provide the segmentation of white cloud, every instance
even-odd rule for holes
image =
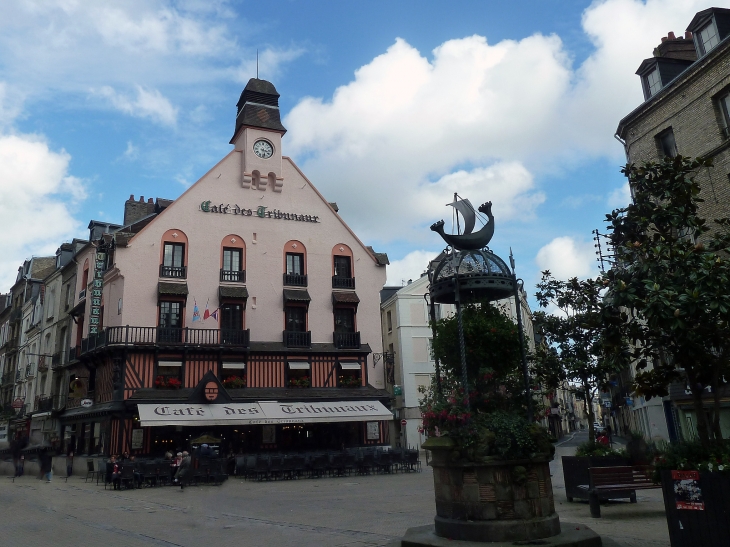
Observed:
[[[295,60],[304,54],[306,50],[300,47],[293,47],[281,49],[267,48],[259,52],[258,57],[258,64],[256,58],[252,57],[243,61],[237,68],[233,70],[233,76],[235,80],[242,83],[246,83],[250,78],[257,75],[257,69],[260,79],[273,80],[279,75],[283,66],[288,63]]]
[[[122,156],[124,158],[130,161],[136,160],[139,156],[139,148],[134,145],[132,141],[127,141],[127,147]]]
[[[438,255],[440,251],[433,251],[417,250],[409,253],[401,259],[397,260],[390,260],[390,264],[387,267],[387,280],[386,284],[390,286],[401,286],[407,284],[408,280],[417,280],[427,268],[430,261]]]
[[[109,100],[112,105],[117,109],[132,116],[142,118],[148,118],[156,122],[165,125],[172,126],[176,125],[178,109],[173,106],[170,101],[157,90],[153,90],[149,91],[138,85],[136,89],[137,94],[136,98],[131,98],[119,93],[109,86],[105,86],[97,91],[92,92]]]
[[[592,242],[579,241],[570,237],[557,237],[538,251],[536,258],[537,265],[541,271],[549,270],[555,278],[565,280],[574,277],[584,278],[589,277],[594,277],[598,274],[595,250]]]
[[[607,201],[608,207],[612,209],[625,207],[628,206],[631,201],[631,193],[628,181],[621,186],[613,190],[609,195]]]
[[[6,288],[14,283],[18,265],[29,256],[52,255],[60,243],[76,235],[83,227],[70,213],[68,205],[75,200],[83,200],[87,195],[80,180],[67,174],[70,157],[65,151],[54,152],[39,138],[34,136],[0,135],[0,216],[3,220],[3,229],[0,233],[0,286]]]

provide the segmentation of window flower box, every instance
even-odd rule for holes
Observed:
[[[236,389],[245,388],[247,384],[246,376],[239,376],[233,375],[225,378],[222,383],[225,389]]]
[[[182,384],[181,380],[177,378],[173,377],[158,376],[155,380],[155,387],[159,389],[180,389]]]
[[[294,377],[289,379],[289,387],[296,388],[307,388],[311,386],[310,376],[303,376],[298,378]]]

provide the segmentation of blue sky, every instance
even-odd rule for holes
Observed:
[[[601,227],[604,214],[628,199],[622,177],[623,149],[612,137],[619,120],[643,101],[636,69],[669,30],[681,35],[694,13],[711,5],[692,0],[608,0],[593,2],[574,0],[411,2],[288,1],[258,2],[132,0],[108,4],[83,0],[17,1],[0,3],[0,281],[0,291],[8,289],[23,258],[53,253],[61,242],[86,235],[90,218],[121,223],[124,199],[134,196],[176,198],[230,150],[236,103],[246,81],[254,75],[258,48],[261,77],[276,84],[287,132],[282,145],[323,194],[340,205],[341,215],[366,242],[390,256],[389,285],[420,275],[428,259],[444,246],[427,225],[451,215],[444,206],[456,190],[476,204],[492,200],[498,228],[491,247],[503,256],[511,246],[530,294],[542,268],[550,268],[560,277],[597,275],[590,231]]]

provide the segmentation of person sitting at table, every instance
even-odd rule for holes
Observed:
[[[130,455],[128,463],[133,466],[134,470],[133,475],[134,479],[137,484],[138,488],[141,488],[142,484],[142,476],[138,469],[136,461],[135,455]]]
[[[115,455],[111,455],[109,464],[110,470],[110,481],[113,485],[113,489],[117,490],[121,489],[121,467],[117,461]]]

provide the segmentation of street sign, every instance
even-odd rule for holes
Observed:
[[[407,425],[407,421],[406,419],[402,419],[401,422],[401,426],[405,427]]]
[[[19,397],[12,402],[11,407],[14,409],[19,409],[23,407],[24,403],[24,399],[23,399]]]

